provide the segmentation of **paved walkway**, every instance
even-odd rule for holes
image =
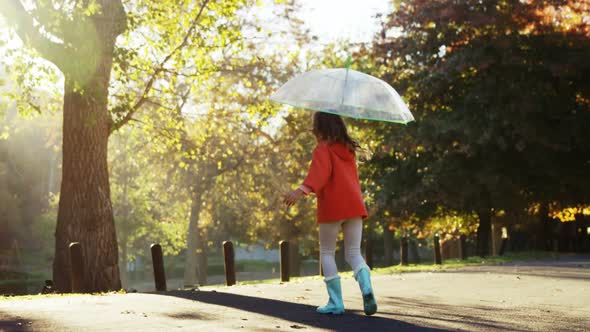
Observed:
[[[364,317],[358,287],[352,278],[343,278],[343,289],[347,311],[345,315],[334,317],[315,314],[315,306],[325,303],[326,297],[321,279],[281,284],[265,284],[210,288],[197,291],[174,291],[163,293],[120,294],[97,296],[82,295],[45,297],[41,298],[0,300],[0,331],[158,331],[175,330],[198,331],[292,331],[296,330],[315,331],[541,331],[590,331],[590,257],[576,257],[550,261],[492,266],[473,267],[434,273],[413,273],[374,276],[373,280],[379,306],[379,313],[372,317]]]

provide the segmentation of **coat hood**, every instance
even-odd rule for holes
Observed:
[[[342,143],[332,143],[334,144],[329,144],[328,146],[331,152],[341,159],[345,161],[355,160],[355,154],[349,150],[348,146]]]

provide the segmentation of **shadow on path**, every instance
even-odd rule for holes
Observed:
[[[562,312],[558,314],[544,308],[511,307],[503,308],[496,305],[453,305],[435,302],[435,297],[432,302],[410,298],[386,296],[382,302],[391,306],[401,308],[400,313],[395,313],[395,317],[406,317],[410,320],[418,320],[432,323],[436,325],[445,324],[460,324],[462,329],[471,330],[486,330],[522,332],[534,330],[561,331],[585,331],[590,321],[580,317],[572,316]],[[531,320],[536,321],[531,326]]]
[[[0,311],[0,317],[2,317],[0,320],[0,332],[19,331],[34,331],[32,325],[33,321],[29,319],[23,319],[20,317],[7,317]]]
[[[533,261],[521,262],[517,261],[496,265],[469,266],[452,270],[443,271],[446,273],[495,273],[499,274],[521,276],[521,275],[555,279],[564,279],[579,280],[583,281],[590,280],[590,255],[577,255],[573,256],[566,256],[555,259],[548,259]]]
[[[163,293],[155,293],[164,296],[172,296],[195,301],[228,307],[248,312],[272,317],[317,328],[339,331],[446,331],[449,330],[419,326],[389,318],[382,317],[378,314],[374,316],[366,316],[361,312],[348,310],[344,315],[334,316],[325,316],[315,312],[316,307],[309,305],[264,298],[210,291],[171,291]],[[261,326],[258,331],[271,330]]]

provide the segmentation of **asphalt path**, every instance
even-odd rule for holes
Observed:
[[[286,283],[243,285],[228,287],[208,287],[195,291],[171,291],[159,293],[147,293],[57,296],[0,300],[0,331],[161,331],[174,330],[197,331],[388,331],[590,331],[590,257],[570,256],[553,260],[513,263],[495,266],[478,266],[440,272],[427,272],[372,276],[379,308],[378,314],[369,318],[362,313],[362,301],[357,283],[351,278],[343,278],[343,289],[346,312],[343,316],[326,316],[315,313],[316,306],[325,304],[327,297],[322,280],[318,278]]]

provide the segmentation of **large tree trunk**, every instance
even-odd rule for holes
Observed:
[[[489,256],[490,252],[491,225],[491,211],[488,209],[483,209],[477,212],[479,219],[479,225],[477,231],[477,252],[480,257],[484,257]]]
[[[100,10],[92,16],[73,14],[73,18],[62,17],[58,20],[73,20],[77,27],[60,36],[64,43],[56,43],[48,39],[41,31],[51,27],[40,27],[41,22],[28,13],[20,1],[0,1],[3,12],[11,25],[17,27],[16,31],[25,44],[32,46],[45,58],[53,63],[63,72],[65,79],[63,117],[63,147],[62,180],[57,224],[55,236],[56,240],[53,273],[55,287],[59,291],[66,292],[71,290],[69,253],[67,248],[71,242],[80,242],[82,248],[84,276],[84,291],[96,292],[120,289],[120,284],[117,254],[118,250],[111,203],[107,162],[107,149],[110,121],[107,105],[110,75],[116,38],[126,29],[126,15],[121,0],[97,0]],[[87,5],[88,1],[82,1],[80,5]]]
[[[199,244],[199,227],[198,223],[201,205],[201,200],[198,193],[192,195],[191,211],[187,233],[187,246],[185,267],[184,280],[184,287],[192,287],[196,284],[197,270],[197,252]]]
[[[116,37],[125,30],[126,16],[120,0],[100,0],[96,2],[102,7],[100,13],[90,18],[88,22],[96,33],[96,39],[81,35],[65,42],[73,44],[66,49],[67,55],[71,60],[64,61],[60,67],[65,77],[63,113],[63,149],[62,178],[56,234],[56,240],[53,272],[56,289],[63,292],[71,289],[68,245],[72,242],[80,242],[82,248],[84,275],[84,291],[89,292],[102,292],[121,289],[118,262],[118,247],[110,195],[109,177],[107,159],[108,138],[110,133],[110,118],[108,110],[108,91]],[[91,30],[80,29],[81,34]]]
[[[84,261],[84,289],[88,292],[101,292],[120,289],[117,242],[110,195],[109,178],[107,159],[107,147],[109,133],[106,96],[111,66],[111,56],[101,57],[96,73],[87,85],[84,91],[77,91],[75,81],[66,75],[63,117],[63,160],[61,192],[56,233],[56,249],[53,273],[56,287],[60,291],[65,292],[70,290],[70,267],[68,247],[71,242],[81,242]]]

